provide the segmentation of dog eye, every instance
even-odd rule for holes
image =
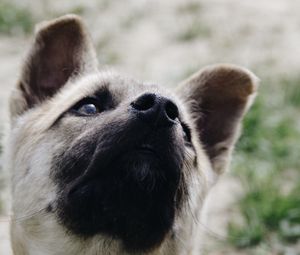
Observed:
[[[77,111],[82,114],[91,115],[98,113],[98,111],[97,107],[93,104],[85,104],[81,106]]]
[[[73,107],[72,107],[71,111],[83,116],[89,116],[94,115],[100,113],[100,109],[98,100],[95,98],[85,98],[79,102]]]

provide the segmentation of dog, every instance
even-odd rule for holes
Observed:
[[[66,255],[85,254],[112,255],[123,254],[176,255],[199,254],[199,220],[203,203],[208,191],[227,168],[236,142],[240,133],[242,119],[252,104],[258,87],[258,78],[248,70],[234,65],[220,64],[206,67],[178,85],[174,91],[166,90],[156,84],[140,82],[111,71],[99,71],[94,48],[84,22],[77,15],[66,15],[54,20],[42,23],[37,29],[32,46],[24,62],[19,81],[13,90],[9,101],[10,125],[6,150],[7,156],[6,166],[12,175],[12,203],[11,236],[12,249],[15,255]]]

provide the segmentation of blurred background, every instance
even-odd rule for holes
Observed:
[[[6,105],[10,90],[17,80],[21,61],[28,47],[36,23],[68,13],[76,13],[84,18],[91,32],[101,66],[111,66],[117,70],[141,80],[154,81],[168,87],[173,87],[194,72],[208,64],[227,62],[244,66],[254,71],[261,80],[261,87],[255,104],[244,123],[244,131],[237,146],[230,172],[223,176],[210,195],[205,209],[206,213],[202,225],[205,232],[199,241],[204,243],[203,254],[300,255],[300,63],[300,0],[254,0],[250,1],[234,0],[129,0],[125,1],[109,0],[79,0],[67,1],[55,0],[49,1],[43,0],[0,0],[0,136],[2,141],[7,120]],[[8,174],[2,165],[4,160],[0,158],[0,255],[10,255],[8,242],[9,188]],[[3,150],[3,144],[0,148],[0,155]]]

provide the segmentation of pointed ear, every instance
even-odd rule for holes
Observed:
[[[11,97],[10,106],[12,117],[19,115],[28,109],[40,103],[46,99],[51,97],[62,87],[66,84],[69,79],[88,72],[92,72],[97,70],[97,66],[96,55],[89,36],[80,18],[74,15],[67,15],[49,22],[44,22],[38,26],[34,41],[25,61],[19,82]]]
[[[218,65],[207,67],[195,74],[190,78],[179,85],[177,93],[183,99],[194,119],[198,137],[210,159],[214,170],[218,173],[224,172],[227,167],[230,160],[234,145],[238,137],[242,119],[252,103],[255,96],[258,84],[258,79],[254,74],[247,70],[233,65]]]

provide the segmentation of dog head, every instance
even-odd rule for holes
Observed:
[[[254,75],[245,69],[228,65],[209,66],[179,85],[172,94],[157,85],[139,82],[112,72],[98,71],[94,49],[82,22],[77,16],[69,15],[40,26],[24,65],[20,80],[12,94],[10,101],[11,123],[10,144],[8,148],[9,164],[13,177],[13,200],[12,239],[16,247],[30,251],[34,245],[27,244],[38,240],[49,243],[50,238],[58,243],[63,239],[77,243],[83,247],[92,240],[113,240],[126,252],[136,251],[140,252],[158,249],[172,236],[181,235],[175,230],[186,228],[181,223],[199,208],[207,188],[227,167],[233,147],[238,135],[241,120],[250,105],[255,94],[257,81]]]

